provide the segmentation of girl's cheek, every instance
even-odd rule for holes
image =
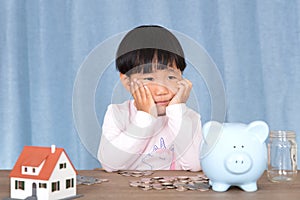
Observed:
[[[175,94],[178,92],[179,88],[177,83],[173,84],[175,83],[173,83],[168,86],[170,87],[168,87],[171,92]]]

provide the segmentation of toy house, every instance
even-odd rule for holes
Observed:
[[[36,196],[40,200],[49,200],[69,198],[76,196],[76,177],[77,173],[67,154],[66,153],[63,148],[56,148],[54,144],[50,147],[25,146],[10,174],[10,188],[11,198],[16,199],[24,199],[30,196]]]

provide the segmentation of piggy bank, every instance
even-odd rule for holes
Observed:
[[[228,190],[230,186],[236,186],[247,192],[253,192],[257,190],[257,181],[261,176],[267,167],[267,149],[265,141],[268,137],[269,129],[268,125],[262,121],[255,121],[249,124],[233,123],[221,123],[214,121],[209,121],[203,127],[203,140],[201,144],[201,154],[200,158],[202,170],[210,180],[210,184],[214,191],[223,192]]]

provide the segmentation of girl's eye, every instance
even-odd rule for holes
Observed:
[[[153,81],[155,79],[151,77],[146,77],[144,78],[143,79],[143,80],[148,81]]]
[[[173,80],[178,78],[175,76],[168,76],[168,79]]]

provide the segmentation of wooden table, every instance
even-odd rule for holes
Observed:
[[[270,199],[274,200],[278,199],[287,200],[300,200],[300,175],[297,176],[297,181],[286,183],[273,183],[268,181],[265,173],[258,181],[258,191],[249,193],[243,191],[236,187],[232,187],[226,192],[221,193],[210,190],[205,192],[195,191],[189,191],[181,192],[174,190],[154,190],[144,191],[138,188],[129,187],[129,181],[142,179],[140,178],[122,176],[116,173],[107,173],[101,170],[93,170],[91,171],[78,171],[78,175],[91,176],[101,178],[109,179],[109,182],[105,182],[100,184],[90,185],[81,185],[77,186],[77,193],[84,195],[77,200],[86,200],[111,199],[115,200],[118,199],[145,200],[149,199],[154,200],[166,199],[170,198],[170,200],[183,199],[196,199],[198,200],[203,199],[207,200],[214,199],[231,200],[235,199],[242,200],[246,199],[257,200],[263,200]],[[6,197],[9,197],[9,170],[2,170],[0,173],[0,200]],[[200,173],[182,171],[156,171],[150,176],[178,176],[187,175],[192,176]]]

